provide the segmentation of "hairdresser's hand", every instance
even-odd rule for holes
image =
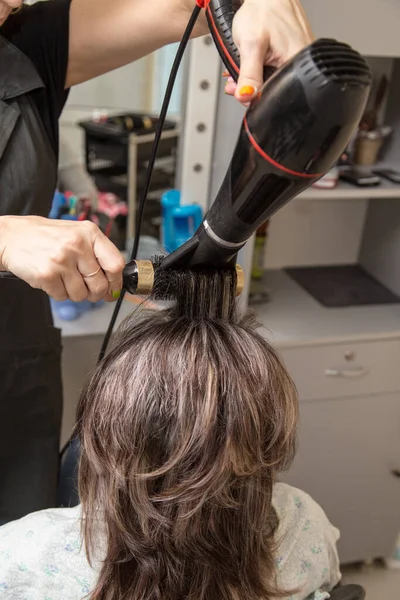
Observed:
[[[264,65],[280,67],[295,54],[314,40],[310,25],[299,0],[244,0],[244,3],[235,15],[233,23],[233,34],[234,40],[239,49],[241,58],[241,71],[237,86],[230,78],[226,86],[226,93],[234,95],[243,103],[248,103],[263,83],[263,69]]]
[[[55,220],[32,216],[2,216],[0,220],[0,269],[9,271],[35,288],[41,289],[56,300],[70,299],[77,302],[88,299],[93,302],[103,299],[110,300],[118,298],[122,285],[122,272],[125,265],[122,257],[118,250],[93,223]]]
[[[16,10],[22,6],[23,0],[0,0],[0,26],[3,24],[11,12],[11,11]]]

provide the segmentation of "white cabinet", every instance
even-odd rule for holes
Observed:
[[[311,22],[316,37],[332,37],[350,44],[364,55],[375,56],[400,56],[400,37],[398,33],[398,28],[400,21],[400,3],[396,0],[303,0],[303,5]]]
[[[391,355],[398,352],[398,341],[384,341],[379,342],[359,344],[359,352],[365,364],[375,365],[358,385],[363,391],[363,395],[351,396],[357,389],[354,385],[355,380],[350,377],[327,378],[324,386],[316,373],[310,380],[310,373],[315,367],[318,372],[331,362],[332,357],[341,356],[339,346],[312,347],[306,352],[302,349],[280,350],[300,392],[300,422],[298,452],[292,467],[281,479],[304,490],[323,506],[332,523],[342,531],[339,549],[341,562],[348,563],[390,555],[400,528],[400,481],[392,472],[400,470],[400,391],[378,392],[379,382],[383,389],[394,390],[398,384],[393,378],[399,370],[392,367]],[[385,376],[386,363],[388,370]]]
[[[400,392],[400,339],[363,342],[355,342],[331,344],[318,344],[286,349],[283,354],[286,365],[297,386],[301,401],[378,394],[394,392]]]

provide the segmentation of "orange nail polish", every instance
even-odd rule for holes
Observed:
[[[222,74],[222,77],[229,77],[229,75],[230,75],[228,71],[224,71]]]
[[[241,87],[239,92],[240,96],[251,96],[254,94],[255,90],[256,89],[252,86],[248,85]]]

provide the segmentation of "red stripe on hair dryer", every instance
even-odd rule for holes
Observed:
[[[267,72],[268,79],[252,102],[246,113],[232,160],[218,195],[193,238],[166,258],[161,268],[190,268],[195,266],[220,265],[235,259],[237,253],[253,235],[258,227],[288,202],[327,173],[342,155],[363,115],[371,87],[371,73],[364,59],[348,45],[329,39],[320,39],[301,51],[273,74]],[[214,39],[227,67],[233,76],[239,70],[239,55],[232,39],[231,26],[234,13],[240,3],[235,1],[211,0],[207,12]]]

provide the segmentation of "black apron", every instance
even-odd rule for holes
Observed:
[[[60,332],[54,328],[48,297],[42,292],[31,288],[21,281],[0,280],[0,525],[35,511],[55,506],[59,459],[59,445],[62,411],[61,348]],[[31,61],[0,34],[0,215],[48,215],[57,181],[57,159],[49,140],[36,106],[32,100],[33,94],[44,94],[44,85]],[[29,248],[29,238],[25,243]]]

